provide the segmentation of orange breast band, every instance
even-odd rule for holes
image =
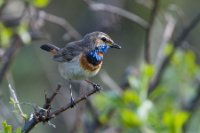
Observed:
[[[80,66],[84,69],[91,72],[96,71],[96,70],[101,68],[102,62],[103,61],[98,62],[100,63],[96,65],[95,66],[87,61],[87,58],[85,56],[81,55],[80,62]]]

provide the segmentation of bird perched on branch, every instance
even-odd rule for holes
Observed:
[[[102,32],[91,32],[93,33],[86,34],[83,38],[82,40],[77,41],[69,43],[63,48],[58,48],[57,46],[50,44],[45,44],[41,46],[41,49],[51,53],[53,56],[53,60],[59,62],[59,71],[62,77],[70,81],[70,85],[71,101],[73,104],[74,100],[72,96],[71,85],[71,80],[84,80],[93,85],[93,87],[97,89],[101,89],[102,88],[98,85],[88,80],[87,79],[94,76],[98,73],[101,68],[104,54],[106,53],[109,48],[116,48],[120,50],[121,46],[117,45],[108,35]]]

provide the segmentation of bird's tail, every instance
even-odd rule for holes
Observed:
[[[45,44],[40,47],[40,48],[44,50],[53,54],[53,55],[57,54],[58,51],[60,51],[60,48],[54,45],[50,44]]]

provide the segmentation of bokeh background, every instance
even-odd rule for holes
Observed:
[[[3,79],[0,83],[0,122],[5,120],[14,127],[23,127],[23,122],[13,106],[9,101],[11,96],[9,90],[8,84],[11,84],[16,91],[19,101],[23,103],[31,103],[31,105],[27,104],[21,104],[24,113],[28,114],[34,111],[33,105],[43,106],[45,90],[48,94],[52,93],[58,83],[62,85],[62,89],[53,104],[53,110],[58,108],[69,102],[69,85],[59,74],[57,68],[57,63],[51,60],[50,55],[39,48],[43,43],[52,43],[60,47],[64,46],[71,41],[77,40],[86,34],[95,31],[101,31],[110,35],[114,41],[123,47],[119,50],[110,50],[104,58],[103,68],[97,76],[90,80],[103,86],[104,90],[91,96],[88,100],[90,102],[82,102],[74,107],[61,114],[51,121],[57,127],[55,128],[47,124],[39,124],[30,132],[35,133],[48,133],[52,132],[64,133],[68,132],[73,133],[94,133],[98,132],[107,133],[194,133],[200,133],[200,113],[199,109],[200,89],[200,69],[198,64],[200,60],[199,43],[200,25],[196,26],[180,46],[176,50],[168,65],[160,79],[159,84],[151,94],[147,95],[149,84],[159,69],[159,65],[160,57],[165,57],[172,51],[174,42],[183,29],[192,19],[196,15],[200,12],[200,2],[197,0],[190,1],[186,0],[100,0],[92,1],[76,0],[49,0],[0,0],[0,21],[0,42],[1,68],[3,65],[4,53],[12,45],[12,35],[16,33],[23,38],[15,53]],[[151,63],[145,62],[145,48],[147,32],[146,28],[138,25],[137,23],[114,12],[110,12],[106,9],[97,11],[98,7],[91,8],[92,4],[101,4],[114,6],[138,16],[148,24],[151,17],[152,9],[157,1],[158,3],[158,10],[153,16],[154,20],[149,34],[150,41],[149,56]],[[73,85],[73,92],[76,98],[85,93],[92,88],[82,81],[80,82],[75,81]],[[59,23],[60,19],[70,24],[72,27],[63,28]],[[51,20],[52,16],[48,18],[43,18],[47,13],[57,17]],[[96,114],[91,113],[91,108],[94,109]],[[74,30],[78,32],[78,35],[72,33]],[[28,6],[28,10],[23,11]],[[167,38],[165,34],[170,35]],[[192,105],[192,109],[188,108]]]

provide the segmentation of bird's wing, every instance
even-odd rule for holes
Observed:
[[[70,61],[75,57],[81,54],[81,53],[85,53],[83,52],[88,48],[85,48],[84,44],[83,46],[81,41],[76,41],[78,42],[73,42],[68,44],[63,48],[55,55],[53,57],[54,60],[60,62],[65,62]]]

